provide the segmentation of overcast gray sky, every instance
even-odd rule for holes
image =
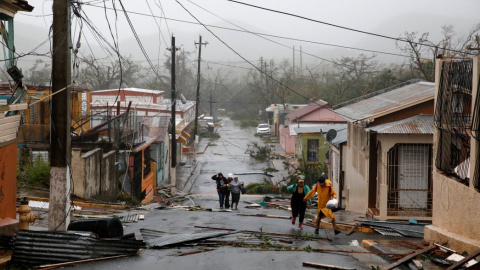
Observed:
[[[321,58],[328,59],[345,55],[355,55],[362,52],[356,50],[346,49],[311,43],[316,42],[367,49],[399,54],[394,41],[387,39],[364,34],[247,6],[225,0],[164,0],[122,0],[134,28],[153,62],[164,58],[172,33],[176,36],[177,45],[181,45],[187,51],[195,51],[194,44],[200,33],[209,44],[202,52],[205,60],[228,62],[233,65],[244,66],[243,60],[197,22],[186,10],[193,14],[202,24],[238,29],[242,28],[250,31],[300,40],[266,37],[278,43],[267,40],[256,35],[211,27],[207,27],[233,49],[250,61],[256,61],[261,57],[277,60],[292,59],[294,45],[297,50],[302,45],[304,65],[316,65],[322,62]],[[459,35],[465,34],[471,27],[480,22],[478,15],[480,8],[480,0],[403,0],[399,1],[387,0],[296,0],[239,0],[241,2],[289,13],[340,26],[392,37],[397,37],[405,31],[431,32],[432,39],[439,38],[442,25],[452,24]],[[47,32],[52,20],[51,1],[32,1],[28,2],[36,8],[31,14],[18,14],[15,19],[17,52],[29,52],[47,38]],[[113,10],[107,9],[107,15],[115,33],[115,23],[120,43],[120,52],[125,55],[131,55],[135,60],[145,61],[123,12],[118,11],[117,21]],[[107,23],[102,0],[86,1],[82,8],[98,30],[113,45],[112,38]],[[83,24],[82,51],[86,55],[90,54],[88,43],[97,57],[104,56],[100,46],[91,33],[88,26]],[[388,61],[402,61],[404,57],[379,55],[378,59]],[[77,39],[80,25],[77,19],[72,19],[72,26],[74,34],[73,39]],[[120,2],[105,1],[106,8],[112,8],[114,2],[117,9],[121,9]],[[152,18],[152,14],[169,19]],[[45,46],[37,50],[45,52]],[[299,51],[295,55],[299,62]],[[191,59],[197,58],[192,54]]]

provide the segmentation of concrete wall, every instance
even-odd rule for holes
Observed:
[[[480,232],[479,228],[480,220],[480,216],[478,212],[480,201],[480,192],[473,187],[472,180],[469,186],[460,183],[446,176],[440,171],[434,169],[433,176],[433,208],[432,225],[426,227],[425,232],[425,241],[434,240],[441,243],[448,243],[448,247],[461,252],[465,250],[470,253],[480,248]],[[476,103],[474,99],[477,95],[479,82],[480,70],[480,58],[475,56],[473,64],[473,79],[472,106]],[[475,174],[475,165],[480,161],[476,159],[479,148],[479,142],[471,137],[470,168],[470,180]],[[440,72],[439,67],[439,59],[436,64],[436,81],[438,86]],[[436,143],[434,145],[434,157],[436,157]],[[436,133],[434,140],[436,142]]]
[[[345,171],[346,172],[345,183],[346,210],[355,212],[363,214],[367,213],[368,209],[368,170],[363,177],[357,169],[355,169],[353,165],[354,160],[353,150],[354,152],[353,141],[350,135],[354,132],[359,132],[359,128],[355,128],[354,131],[350,131],[352,125],[350,122],[348,128],[349,129],[348,136],[348,146],[346,150]],[[355,161],[359,163],[364,162],[366,167],[368,168],[368,158],[361,158]]]
[[[118,181],[115,180],[118,179],[118,164],[116,161],[116,152],[113,150],[103,155],[102,159],[101,182],[101,187],[100,192],[103,198],[110,200],[114,200],[118,194]]]
[[[74,194],[84,198],[85,194],[85,187],[86,185],[84,176],[85,166],[84,160],[82,158],[82,154],[81,149],[72,149],[72,172],[73,190]]]
[[[100,194],[101,190],[101,172],[102,162],[103,150],[99,148],[90,151],[81,156],[85,165],[84,170],[84,176],[85,184],[83,188],[84,190],[84,197],[91,198]],[[77,187],[74,188],[77,189]]]
[[[432,225],[425,228],[425,241],[434,240],[441,243],[448,243],[448,247],[460,252],[464,251],[471,252],[480,249],[480,232],[478,225],[480,222],[480,215],[477,214],[480,201],[480,193],[473,188],[464,185],[455,180],[442,175],[439,171],[435,170],[433,182],[433,210]]]
[[[110,201],[115,199],[118,193],[118,164],[116,161],[116,152],[113,150],[105,154],[101,148],[97,148],[86,153],[82,153],[81,149],[72,149],[72,164],[73,190],[74,194],[84,198],[92,198],[101,196],[103,200]]]

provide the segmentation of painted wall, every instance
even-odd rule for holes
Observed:
[[[361,158],[354,158],[354,151],[356,151],[353,145],[353,133],[356,132],[358,137],[359,128],[352,128],[353,124],[349,123],[348,128],[349,129],[348,136],[348,146],[346,150],[346,159],[345,170],[346,174],[345,181],[346,210],[364,214],[368,212],[368,170],[365,170],[365,175],[361,175],[358,169],[356,169],[353,165],[354,160],[358,164],[357,168],[361,165],[362,161],[365,168],[368,168],[368,159],[365,155],[365,151],[360,151],[361,147],[366,145],[359,145],[357,148],[360,153]]]
[[[1,221],[5,218],[9,218],[16,219],[16,198],[17,188],[16,184],[17,152],[17,146],[15,141],[0,147],[0,227],[1,225]]]
[[[283,125],[280,126],[279,135],[280,143],[286,154],[294,154],[295,152],[295,136],[291,136],[290,133],[289,127],[286,127]]]

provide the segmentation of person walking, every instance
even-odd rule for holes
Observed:
[[[227,177],[226,182],[225,189],[223,190],[224,192],[224,203],[225,209],[229,209],[231,207],[230,202],[231,185],[230,184],[233,180],[233,174],[231,173],[229,173]]]
[[[335,235],[339,234],[341,232],[337,229],[336,224],[335,217],[332,211],[326,207],[328,201],[332,199],[337,197],[337,195],[333,188],[330,180],[326,179],[323,173],[317,180],[318,182],[307,195],[303,199],[305,202],[313,197],[317,192],[318,198],[318,213],[315,230],[315,234],[319,234],[319,228],[321,219],[325,217],[329,218],[332,223]]]
[[[220,209],[223,209],[225,197],[224,195],[224,191],[226,188],[227,180],[223,175],[221,172],[218,173],[212,176],[212,180],[215,180],[216,182],[217,187],[216,187],[219,198]]]
[[[237,176],[232,179],[234,180],[230,182],[232,199],[232,209],[237,210],[238,210],[238,205],[240,197],[241,191],[241,189],[244,184],[244,183],[239,181]]]
[[[303,224],[307,203],[304,199],[305,195],[310,192],[310,188],[304,184],[304,178],[301,174],[297,178],[297,183],[294,184],[287,187],[287,191],[292,192],[291,203],[292,215],[291,220],[293,225],[295,224],[297,216],[299,216],[299,223],[298,228],[303,230]]]

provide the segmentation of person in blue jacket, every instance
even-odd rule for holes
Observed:
[[[304,200],[305,195],[309,193],[310,189],[304,182],[304,176],[300,175],[297,178],[297,183],[287,187],[287,191],[292,192],[291,203],[292,215],[291,220],[293,225],[295,224],[297,216],[299,216],[299,223],[298,228],[303,230],[303,223],[305,215],[307,204]]]

